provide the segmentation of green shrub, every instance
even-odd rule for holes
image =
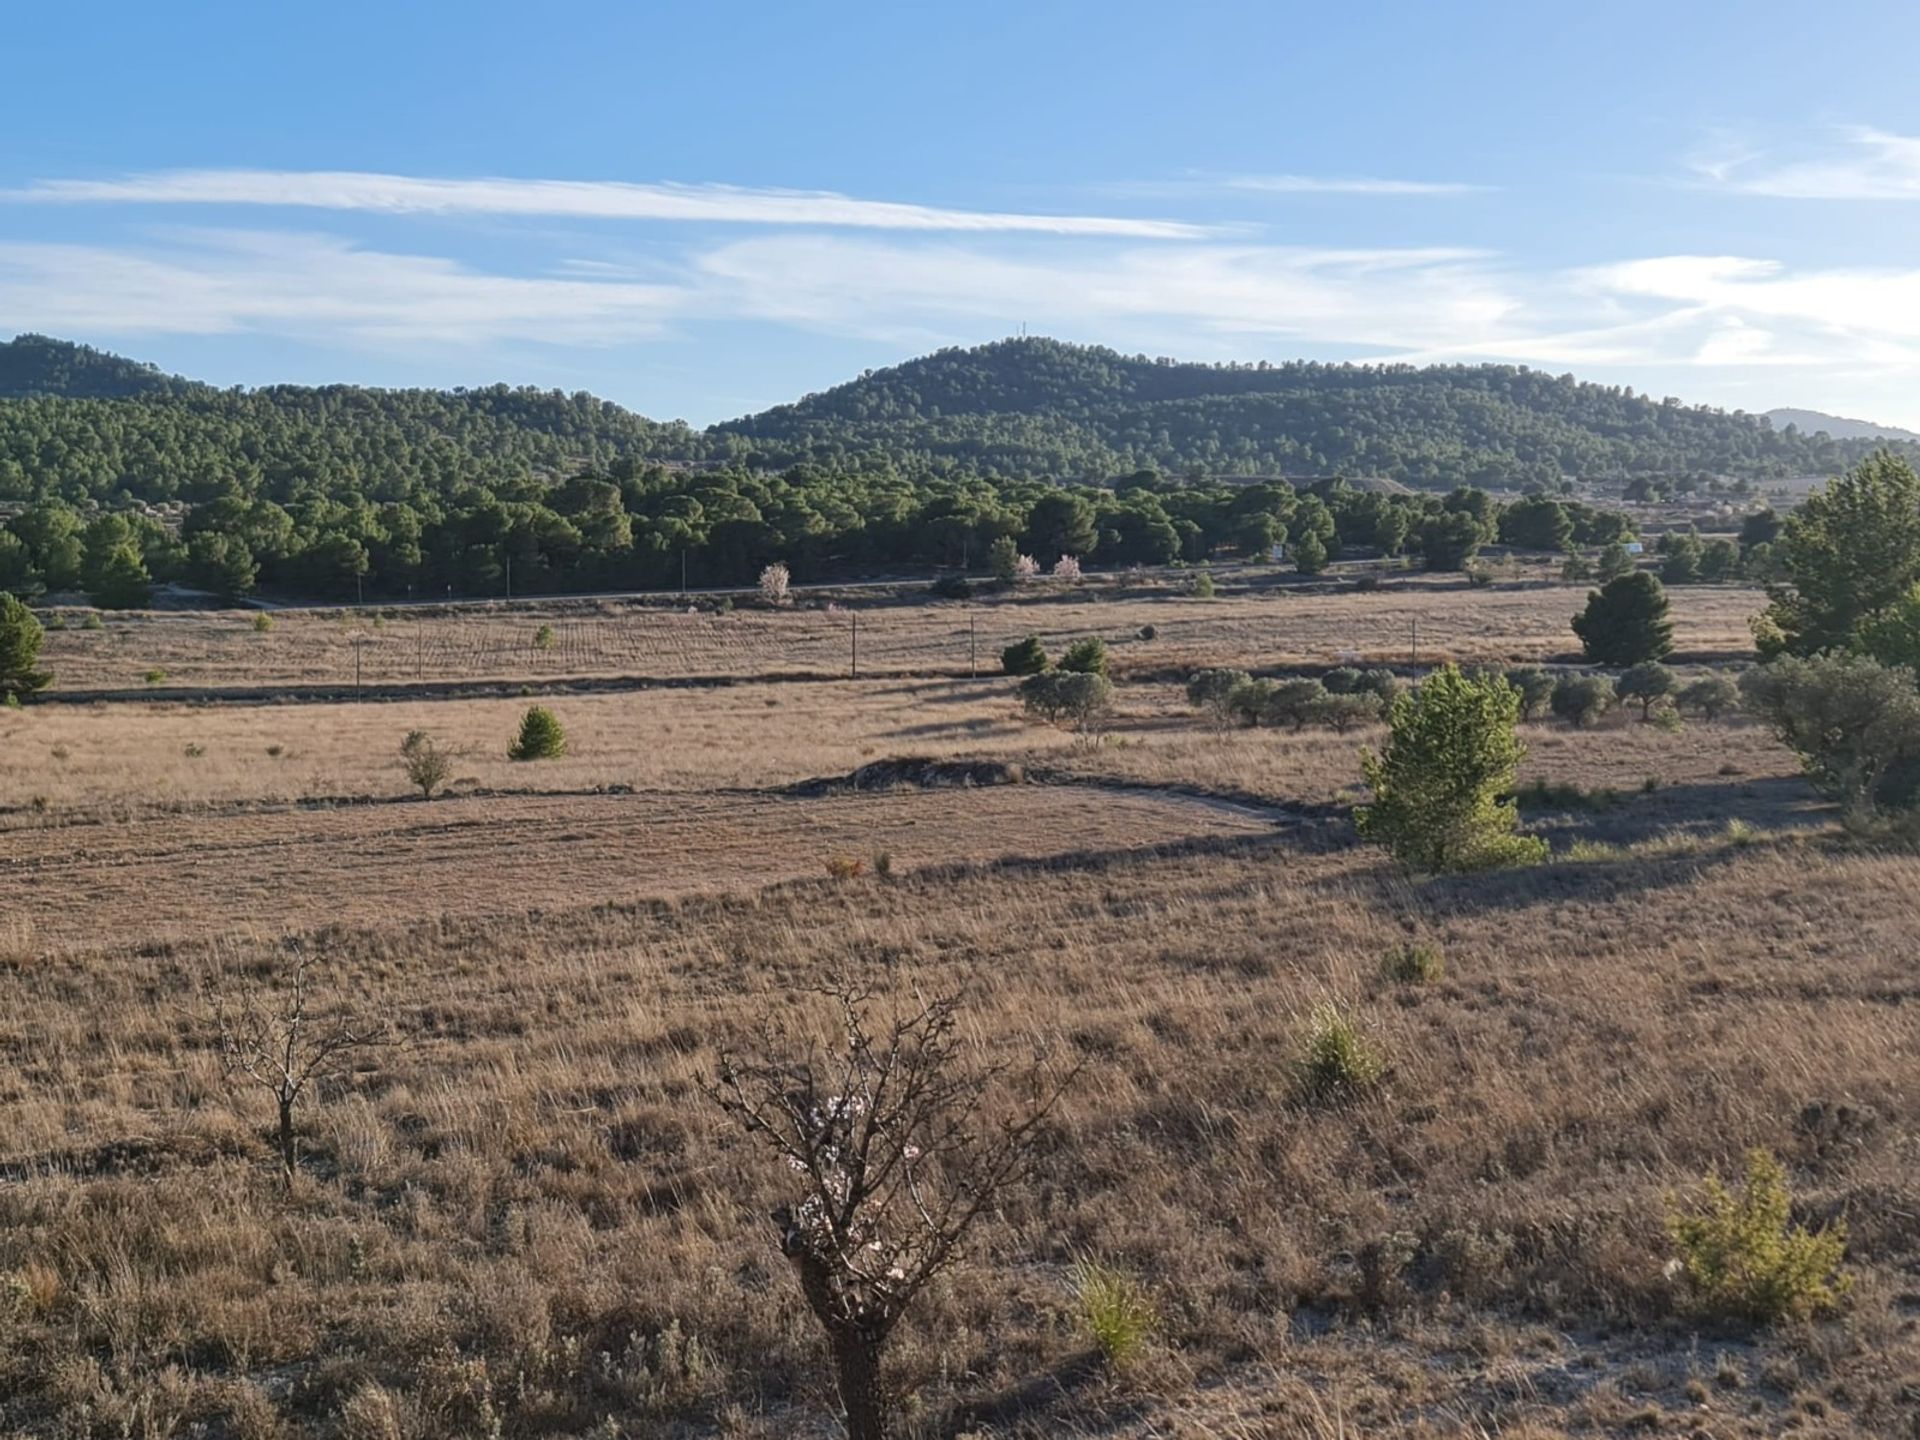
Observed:
[[[101,614],[95,610],[89,610],[82,622],[82,629],[88,631],[102,631],[105,627],[104,620]]]
[[[1032,676],[1020,683],[1019,691],[1023,705],[1029,714],[1051,723],[1070,721],[1079,729],[1086,730],[1111,707],[1113,684],[1102,674],[1061,670]]]
[[[1059,663],[1060,670],[1074,673],[1104,675],[1108,673],[1109,651],[1105,642],[1098,637],[1088,637],[1070,644]]]
[[[48,685],[53,677],[49,672],[37,670],[35,666],[44,637],[43,627],[28,606],[11,594],[0,592],[0,697],[17,705],[22,696],[32,695]]]
[[[1340,666],[1327,671],[1321,678],[1321,682],[1327,692],[1334,694],[1349,694],[1360,688],[1362,673],[1358,668],[1349,666]]]
[[[508,757],[517,761],[530,761],[560,757],[566,753],[567,743],[563,729],[551,711],[541,706],[532,706],[525,712],[515,741],[509,748]]]
[[[1714,674],[1691,682],[1680,690],[1676,698],[1682,708],[1694,710],[1710,723],[1739,707],[1740,693],[1736,683],[1724,675]]]
[[[1125,1272],[1084,1257],[1074,1263],[1073,1290],[1082,1321],[1106,1364],[1117,1369],[1125,1367],[1142,1350],[1160,1321],[1151,1297],[1136,1279]]]
[[[163,683],[167,677],[167,673],[163,668],[155,667],[146,671],[144,675],[144,682],[150,686],[157,686]]]
[[[1328,697],[1320,681],[1307,679],[1290,679],[1276,683],[1268,694],[1259,718],[1259,723],[1277,726],[1283,725],[1297,732],[1303,729],[1316,718],[1317,710]]]
[[[1505,673],[1506,681],[1520,693],[1520,716],[1527,720],[1534,720],[1550,702],[1559,679],[1553,673],[1537,666],[1523,666],[1510,669]]]
[[[1195,598],[1206,599],[1214,598],[1216,591],[1214,579],[1208,571],[1202,570],[1194,575],[1191,584],[1191,593]]]
[[[1444,960],[1441,950],[1435,945],[1410,942],[1390,950],[1382,957],[1382,974],[1390,981],[1401,984],[1423,984],[1437,982],[1444,974]]]
[[[973,593],[973,586],[966,576],[961,574],[947,574],[938,578],[930,584],[928,593],[935,598],[946,599],[969,599]]]
[[[1384,1073],[1384,1064],[1353,1018],[1331,1002],[1321,1002],[1310,1015],[1294,1070],[1298,1090],[1305,1099],[1321,1101],[1355,1097],[1375,1087]]]
[[[1374,799],[1354,812],[1361,837],[1387,846],[1400,862],[1422,872],[1462,871],[1538,862],[1548,851],[1544,840],[1517,835],[1517,807],[1497,798],[1509,788],[1524,750],[1513,732],[1521,697],[1500,678],[1476,682],[1450,664],[1434,672],[1418,690],[1398,697],[1389,713],[1390,735],[1382,756],[1363,751],[1361,767]]]
[[[1246,725],[1254,726],[1263,723],[1268,705],[1279,686],[1274,680],[1262,678],[1250,678],[1237,685],[1229,696],[1228,707],[1233,716]]]
[[[251,621],[252,628],[257,633],[268,633],[274,628],[274,622],[270,614],[263,612],[256,612]]]
[[[545,651],[554,648],[555,642],[555,633],[551,625],[543,623],[536,630],[533,643],[536,649]]]
[[[1245,671],[1225,668],[1212,668],[1195,672],[1187,681],[1186,694],[1189,704],[1206,713],[1217,723],[1226,724],[1235,716],[1231,698],[1239,688],[1249,683],[1251,677]]]
[[[1048,668],[1050,663],[1043,644],[1038,636],[1031,635],[1007,647],[1002,651],[1001,660],[1004,674],[1023,676],[1040,674]]]
[[[1667,1232],[1678,1250],[1681,1270],[1699,1307],[1707,1312],[1764,1323],[1819,1315],[1832,1309],[1848,1294],[1853,1280],[1840,1269],[1846,1246],[1846,1230],[1841,1222],[1815,1232],[1794,1225],[1790,1220],[1791,1199],[1781,1163],[1764,1149],[1748,1152],[1742,1192],[1735,1196],[1716,1175],[1708,1175],[1694,1204],[1670,1210]]]
[[[1586,674],[1572,674],[1561,677],[1556,683],[1550,702],[1553,714],[1579,727],[1587,727],[1596,723],[1616,703],[1614,683],[1609,677]]]
[[[1641,706],[1643,722],[1651,718],[1652,706],[1674,694],[1676,686],[1674,674],[1669,668],[1657,661],[1645,661],[1629,667],[1619,678],[1616,684],[1616,696],[1622,701],[1638,702]]]
[[[1804,660],[1788,656],[1743,673],[1738,685],[1747,708],[1800,756],[1805,773],[1823,793],[1840,802],[1856,820],[1880,809],[1904,810],[1920,802],[1920,699],[1914,672],[1904,667],[1887,668],[1866,657],[1822,656]]]
[[[1342,694],[1323,694],[1312,701],[1307,710],[1307,719],[1342,734],[1357,726],[1371,723],[1379,719],[1382,709],[1380,698],[1371,692],[1362,691]]]

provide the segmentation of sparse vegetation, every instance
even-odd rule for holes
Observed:
[[[1146,1289],[1128,1272],[1086,1256],[1076,1260],[1073,1271],[1073,1291],[1082,1323],[1104,1361],[1115,1370],[1125,1369],[1138,1357],[1159,1325],[1158,1311]]]
[[[1813,1231],[1793,1224],[1784,1167],[1771,1153],[1758,1148],[1747,1154],[1742,1189],[1736,1195],[1715,1175],[1707,1176],[1695,1201],[1674,1207],[1669,1219],[1669,1234],[1679,1252],[1681,1272],[1697,1305],[1708,1312],[1765,1323],[1817,1315],[1832,1309],[1849,1293],[1853,1280],[1840,1269],[1848,1241],[1842,1223]]]
[[[1353,1016],[1329,1000],[1315,1005],[1306,1023],[1294,1069],[1297,1088],[1305,1099],[1321,1102],[1356,1098],[1379,1084],[1386,1065]]]
[[[1410,942],[1390,949],[1382,958],[1381,968],[1385,978],[1397,984],[1412,985],[1436,983],[1445,973],[1444,957],[1438,946],[1426,943]]]
[[[422,799],[431,800],[436,792],[444,788],[452,778],[454,757],[444,749],[424,730],[415,729],[406,734],[400,748],[403,766],[410,784],[422,791]]]

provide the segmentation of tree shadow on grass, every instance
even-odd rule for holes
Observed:
[[[1775,776],[1752,779],[1694,783],[1614,792],[1611,798],[1595,801],[1591,791],[1584,803],[1561,805],[1522,798],[1521,813],[1528,832],[1545,837],[1558,853],[1576,842],[1629,846],[1667,837],[1686,836],[1703,839],[1723,834],[1733,821],[1762,832],[1813,832],[1832,823],[1835,811],[1804,779],[1796,776]]]

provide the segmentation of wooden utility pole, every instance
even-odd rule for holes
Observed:
[[[851,655],[850,678],[858,679],[858,616],[857,611],[850,611],[851,627]]]
[[[969,663],[970,677],[977,677],[977,617],[970,612],[969,617]]]
[[[1417,616],[1411,619],[1410,665],[1417,669],[1418,659],[1418,621]]]

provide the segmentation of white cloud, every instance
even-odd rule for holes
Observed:
[[[47,180],[3,194],[9,200],[51,203],[192,204],[313,208],[403,214],[533,216],[619,220],[846,227],[912,231],[990,232],[1192,240],[1208,233],[1206,227],[1177,221],[1077,215],[1042,215],[960,210],[854,198],[830,192],[696,185],[496,178],[442,179],[355,172],[302,172],[254,170],[176,170],[101,180]]]
[[[1339,194],[1397,196],[1449,196],[1483,192],[1491,187],[1461,182],[1441,182],[1369,177],[1320,177],[1289,174],[1243,175],[1221,177],[1219,184],[1228,189],[1272,193],[1297,194]]]
[[[1453,249],[1346,250],[1232,245],[1081,248],[1073,253],[1007,254],[959,244],[921,245],[796,235],[743,240],[708,252],[696,262],[706,296],[733,313],[854,333],[891,335],[904,323],[923,330],[957,325],[1008,332],[1024,321],[1036,330],[1104,334],[1121,343],[1173,344],[1179,337],[1235,335],[1302,342],[1397,346],[1435,344],[1451,336],[1485,337],[1514,315],[1518,301],[1502,287],[1481,252]]]
[[[1906,424],[1920,420],[1920,268],[1807,268],[1741,255],[1658,255],[1572,270],[1535,270],[1486,252],[1449,248],[1336,249],[1249,244],[773,233],[643,256],[555,257],[537,273],[510,274],[434,255],[392,253],[328,235],[284,231],[187,229],[94,244],[0,241],[0,319],[12,326],[95,340],[146,334],[253,334],[373,351],[458,350],[469,361],[518,342],[601,348],[696,332],[704,323],[751,322],[885,342],[906,352],[1028,329],[1208,360],[1340,355],[1384,361],[1494,360],[1535,365],[1752,408],[1794,402]]]
[[[1920,138],[1899,135],[1871,127],[1855,126],[1838,130],[1839,148],[1811,156],[1780,157],[1723,136],[1689,161],[1696,176],[1709,185],[1742,194],[1783,198],[1835,200],[1920,200]]]
[[[598,345],[656,334],[685,296],[671,285],[489,274],[437,257],[392,254],[360,248],[336,238],[295,232],[181,231],[166,241],[138,248],[49,243],[0,243],[0,315],[15,327],[69,334],[213,334],[251,332],[343,343],[436,343],[470,345],[515,338]]]

